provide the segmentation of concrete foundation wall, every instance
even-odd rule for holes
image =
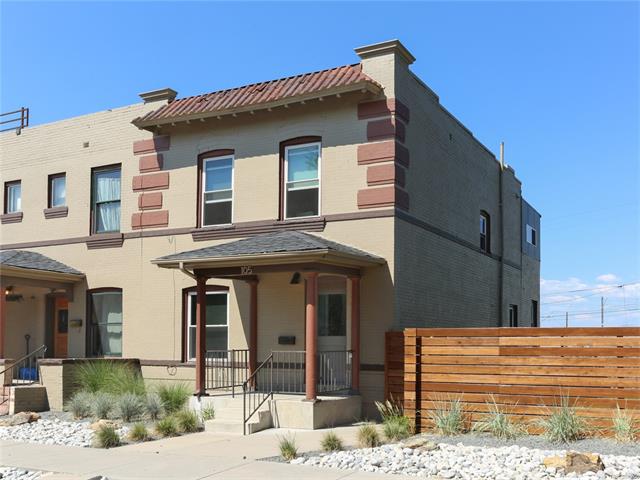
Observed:
[[[20,386],[10,387],[9,392],[9,414],[13,414],[21,412],[30,411],[36,412],[47,411],[50,407],[48,403],[46,388],[41,385],[32,385],[28,386]]]

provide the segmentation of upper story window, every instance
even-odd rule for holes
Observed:
[[[319,142],[285,146],[284,157],[285,186],[284,191],[284,204],[285,218],[311,217],[320,215],[320,172],[321,146]]]
[[[16,213],[22,211],[21,200],[21,181],[17,181],[5,182],[4,193],[4,213]]]
[[[92,171],[92,233],[120,232],[121,180],[121,170],[120,165],[99,168]]]
[[[526,226],[526,239],[528,243],[534,246],[537,246],[537,230],[530,225],[528,223]]]
[[[48,208],[66,206],[66,174],[64,173],[49,175],[48,186]]]
[[[224,156],[204,159],[202,169],[202,226],[222,225],[232,223],[233,187],[233,169],[234,159],[233,155]]]
[[[484,211],[481,211],[480,216],[479,229],[480,227],[480,247],[482,251],[489,253],[490,251],[490,217],[488,213]]]

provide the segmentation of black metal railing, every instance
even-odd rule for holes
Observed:
[[[273,351],[247,379],[243,384],[243,431],[246,435],[247,423],[266,401],[273,398],[274,394],[305,394],[306,381],[305,377],[306,369],[306,351]],[[348,350],[322,351],[317,353],[317,393],[329,393],[351,389],[352,367],[352,352]]]
[[[13,362],[10,365],[0,372],[0,380],[5,385],[28,385],[36,383],[41,383],[41,378],[39,366],[39,360],[44,358],[47,348],[44,344],[41,347]]]
[[[22,107],[21,109],[14,111],[4,113],[0,113],[0,132],[11,130],[21,130],[29,125],[29,108]]]
[[[273,399],[274,390],[273,375],[273,371],[274,356],[272,352],[256,369],[247,379],[242,385],[243,393],[243,434],[246,435],[247,431],[247,423],[265,402],[269,399]]]
[[[305,374],[306,370],[305,363],[305,351],[276,351],[272,352],[273,358],[274,380],[274,388],[277,393],[288,394],[299,394],[305,392]]]
[[[318,371],[317,376],[318,381],[317,388],[318,393],[323,393],[336,392],[351,389],[352,371],[352,352],[349,350],[337,350],[335,351],[323,351],[318,353],[317,366]]]
[[[249,350],[246,349],[242,350],[210,350],[205,353],[205,388],[208,390],[215,390],[224,389],[231,390],[232,396],[235,396],[235,391],[236,387],[242,387],[244,383],[249,378]]]

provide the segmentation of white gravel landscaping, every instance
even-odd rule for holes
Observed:
[[[606,470],[579,476],[572,474],[566,476],[561,472],[544,466],[542,462],[548,456],[564,454],[565,450],[544,450],[519,446],[491,447],[467,446],[460,443],[453,445],[440,442],[434,450],[405,448],[399,444],[393,444],[372,448],[351,450],[296,458],[289,463],[320,467],[357,470],[373,472],[409,475],[437,479],[461,479],[465,480],[478,479],[525,480],[560,479],[618,479],[633,480],[640,479],[640,456],[601,455]]]
[[[13,467],[0,467],[0,479],[5,480],[33,480],[41,478],[42,472],[38,471],[31,471],[19,468]]]
[[[83,447],[91,447],[93,442],[95,431],[89,427],[90,422],[86,421],[67,421],[56,418],[48,419],[41,418],[40,420],[15,426],[5,427],[0,427],[0,439],[31,443],[51,445],[61,445]],[[124,426],[117,430],[121,438],[125,438],[128,432],[128,427]]]

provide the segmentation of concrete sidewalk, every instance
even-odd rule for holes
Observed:
[[[300,452],[319,450],[321,437],[327,430],[301,431],[271,429],[248,436],[217,434],[205,432],[121,447],[107,450],[99,449],[31,444],[6,441],[0,441],[0,465],[61,473],[54,478],[84,480],[101,475],[113,480],[152,479],[179,479],[192,480],[208,478],[219,479],[315,479],[334,480],[346,478],[350,480],[391,478],[400,479],[406,477],[341,470],[326,469],[261,461],[256,459],[278,455],[278,437],[289,432],[294,435]],[[340,427],[332,429],[343,439],[345,445],[354,445],[357,427]]]

